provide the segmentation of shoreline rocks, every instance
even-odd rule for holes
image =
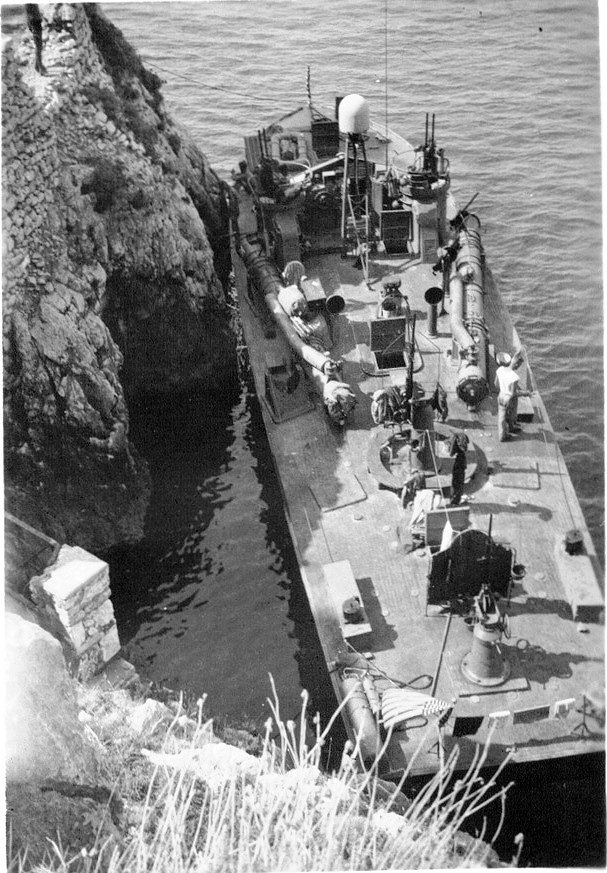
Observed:
[[[223,289],[228,273],[223,185],[186,131],[165,113],[158,77],[146,70],[133,49],[95,4],[53,4],[42,6],[43,58],[48,75],[35,72],[33,42],[29,32],[4,47],[2,60],[3,190],[5,452],[6,504],[12,513],[55,538],[96,551],[141,538],[150,487],[147,466],[130,441],[127,399],[141,391],[171,392],[197,383],[213,391],[236,383],[235,346]]]

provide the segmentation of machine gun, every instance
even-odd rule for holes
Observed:
[[[459,234],[462,229],[466,229],[466,220],[470,215],[469,208],[478,196],[480,192],[476,192],[472,197],[450,222],[452,233],[451,237],[447,245],[443,247],[442,253],[432,268],[434,274],[441,272],[447,275],[451,265],[455,259],[459,246]]]
[[[472,196],[472,197],[450,222],[450,224],[456,234],[463,228],[465,229],[466,225],[466,219],[469,215],[469,208],[479,195],[479,191]]]

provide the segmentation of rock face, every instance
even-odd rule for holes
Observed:
[[[96,781],[98,773],[94,747],[87,741],[84,728],[78,720],[77,683],[68,674],[60,643],[39,626],[15,614],[7,613],[5,617],[6,662],[5,666],[7,710],[5,728],[6,782],[38,782],[55,778],[77,782]]]
[[[5,450],[6,508],[57,540],[74,542],[93,551],[140,537],[150,486],[146,466],[129,441],[126,395],[141,390],[174,390],[195,380],[213,389],[234,378],[233,345],[221,279],[227,282],[225,190],[190,137],[165,114],[157,77],[145,70],[132,48],[94,5],[42,5],[44,77],[35,72],[33,40],[26,30],[20,43],[6,46],[2,59]]]
[[[9,812],[11,835],[10,845],[12,857],[26,857],[28,862],[20,867],[25,870],[42,869],[52,869],[56,858],[51,841],[57,841],[59,833],[63,855],[72,859],[80,853],[80,867],[70,863],[70,869],[78,872],[87,870],[88,851],[100,865],[98,869],[106,869],[112,852],[119,846],[119,836],[113,820],[120,818],[115,809],[116,805],[109,789],[95,786],[78,786],[71,783],[49,783],[41,785],[11,783],[6,788],[6,801]],[[95,845],[102,845],[101,849],[90,850]]]

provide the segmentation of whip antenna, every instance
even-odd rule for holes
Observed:
[[[310,67],[308,64],[307,68],[306,81],[306,88],[308,101],[308,105],[311,109],[312,106],[311,87],[311,82]]]
[[[385,0],[384,6],[385,10],[384,40],[385,68],[385,135],[386,139],[385,148],[385,157],[386,171],[388,167],[388,106],[388,0]]]

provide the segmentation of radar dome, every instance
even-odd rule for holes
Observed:
[[[361,134],[367,132],[369,125],[369,109],[367,101],[361,96],[357,94],[351,94],[344,97],[339,104],[338,115],[339,129],[341,133],[352,134]]]

